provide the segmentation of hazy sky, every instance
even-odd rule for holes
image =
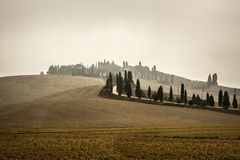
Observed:
[[[128,60],[129,64],[138,64],[138,60],[143,62],[141,64],[151,66],[156,63],[158,70],[186,77],[192,79],[206,81],[209,73],[218,73],[220,84],[240,88],[240,0],[117,0],[16,0],[0,0],[0,76],[20,74],[37,74],[41,71],[46,71],[51,64],[75,64],[81,62],[88,65],[104,59],[115,60],[116,63],[121,64],[123,60]]]

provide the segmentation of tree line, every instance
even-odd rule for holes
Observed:
[[[170,94],[164,94],[163,90],[163,86],[159,86],[157,92],[152,92],[151,88],[149,85],[147,92],[147,96],[141,88],[140,81],[138,78],[135,85],[133,81],[132,72],[130,71],[125,71],[124,74],[124,78],[120,72],[115,76],[115,81],[113,81],[113,77],[111,73],[112,72],[110,72],[106,81],[106,84],[104,88],[106,89],[108,94],[112,94],[113,90],[113,86],[116,85],[116,91],[120,97],[124,93],[126,94],[129,99],[133,96],[132,92],[132,88],[136,87],[135,88],[135,97],[138,97],[140,100],[143,96],[143,98],[147,98],[150,100],[164,102],[162,101],[175,102],[185,104],[193,105],[206,106],[215,106],[215,103],[214,96],[209,94],[210,93],[206,93],[206,99],[201,99],[199,95],[197,94],[196,96],[193,92],[192,98],[188,97],[187,90],[186,91],[185,86],[182,82],[181,86],[180,95],[174,98],[172,86],[170,86],[169,93]],[[218,100],[218,106],[227,109],[231,106],[229,95],[227,91],[223,91],[221,90],[219,91]],[[233,97],[232,104],[233,108],[238,108],[238,103],[236,98],[236,94],[235,93]]]

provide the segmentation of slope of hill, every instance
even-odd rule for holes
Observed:
[[[77,88],[85,86],[99,85],[103,85],[105,82],[101,79],[76,76],[53,75],[46,75],[42,76],[38,75],[25,75],[27,76],[23,76],[1,77],[0,80],[0,105],[3,104],[11,104],[24,102],[39,98],[56,93],[65,91],[70,89]]]
[[[185,89],[187,89],[188,96],[192,97],[193,93],[197,95],[198,94],[202,99],[206,99],[206,94],[209,93],[209,94],[214,96],[215,101],[217,104],[219,91],[221,89],[228,92],[230,97],[230,99],[231,103],[233,99],[233,95],[235,94],[235,90],[236,89],[222,86],[213,86],[209,88],[204,88],[204,91],[201,87],[201,89],[192,88],[191,86],[185,86]],[[157,91],[159,86],[162,85],[163,87],[164,92],[169,93],[170,89],[170,84],[168,85],[164,84],[160,84],[160,83],[154,80],[152,80],[140,79],[142,89],[143,89],[147,90],[149,85],[151,86],[152,91]],[[173,93],[176,95],[180,94],[180,83],[178,87],[178,85],[174,84],[173,86],[172,84]],[[240,96],[239,92],[240,92],[238,88],[236,91],[236,92],[238,103],[240,100]]]
[[[98,96],[98,92],[102,86],[88,86],[69,90],[59,93],[54,94],[24,103],[1,105],[0,108],[0,128],[19,128],[23,127],[30,128],[67,128],[71,127],[90,128],[121,127],[171,127],[182,126],[205,125],[239,125],[240,120],[240,116],[197,109],[182,108],[153,105],[131,102],[105,99]]]

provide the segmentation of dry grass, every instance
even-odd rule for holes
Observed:
[[[100,89],[104,83],[103,80],[91,78],[60,76],[48,76],[44,77],[36,76],[22,76],[24,77],[0,78],[1,84],[0,97],[1,101],[0,110],[0,159],[240,159],[240,129],[239,124],[240,120],[240,116],[198,109],[184,108],[138,103],[133,102],[105,99],[97,96]]]
[[[35,130],[30,132],[27,129],[24,134],[15,132],[9,133],[2,132],[0,138],[0,159],[240,159],[240,141],[236,139],[240,136],[240,127],[192,127],[190,128],[171,128],[149,129],[84,129],[55,130],[54,132],[40,131]]]
[[[40,98],[46,96],[71,89],[83,87],[88,86],[98,85],[102,85],[105,83],[103,79],[93,78],[74,76],[52,75],[46,75],[42,76],[36,75],[25,75],[27,76],[23,76],[1,77],[0,80],[0,105],[3,104],[12,104],[25,102]]]
[[[91,128],[114,127],[169,127],[180,126],[207,125],[239,125],[240,120],[240,116],[236,115],[232,115],[205,110],[186,108],[181,108],[166,106],[145,104],[133,102],[105,99],[98,96],[98,92],[102,86],[88,86],[97,83],[103,83],[103,81],[98,79],[92,78],[76,77],[70,78],[65,76],[61,77],[52,76],[40,77],[30,76],[30,79],[35,78],[35,80],[31,80],[31,89],[26,89],[20,92],[30,91],[33,96],[29,96],[32,98],[37,95],[36,90],[39,86],[46,86],[42,88],[53,88],[57,85],[64,85],[65,91],[57,93],[40,98],[30,101],[21,103],[0,105],[0,128],[43,128],[47,127],[54,128],[77,127]],[[77,86],[81,88],[66,90],[73,79],[78,81],[71,87]],[[42,78],[45,78],[52,82],[47,84],[43,83]],[[24,76],[20,78],[18,77],[15,79],[24,79],[29,76]],[[51,89],[45,91],[50,94]],[[17,94],[13,94],[13,98],[17,96]],[[58,81],[55,84],[54,81]],[[19,87],[21,85],[15,85]],[[14,86],[9,88],[14,88]]]
[[[100,88],[100,86],[90,86],[92,87],[87,87],[70,90],[52,95],[29,102],[16,104],[4,105],[0,106],[0,127],[3,128],[37,128],[48,127],[52,128],[77,127],[99,128],[104,127],[169,127],[183,125],[181,126],[202,125],[238,125],[240,121],[240,116],[198,109],[172,107],[168,106],[154,105],[145,104],[141,103],[106,99],[97,96]]]

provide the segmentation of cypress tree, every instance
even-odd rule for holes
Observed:
[[[169,101],[173,101],[173,93],[172,86],[170,86]]]
[[[119,76],[120,75],[116,74],[116,91],[118,94],[119,86]]]
[[[209,103],[208,101],[209,105],[210,106],[214,106],[215,104],[214,97],[211,95],[209,98]]]
[[[218,99],[218,103],[219,107],[221,107],[223,103],[223,93],[221,89],[219,92]]]
[[[109,87],[110,95],[113,91],[113,87],[112,80],[112,75],[110,71],[109,76]]]
[[[233,108],[238,108],[238,103],[236,98],[236,94],[234,94],[233,100],[232,104]]]
[[[134,83],[133,82],[132,72],[130,71],[129,70],[127,76],[128,74],[128,80],[130,83]]]
[[[125,69],[124,76],[124,84],[126,85],[128,79],[127,72]]]
[[[151,101],[151,87],[149,85],[148,90],[148,97]]]
[[[135,89],[136,98],[137,96],[140,100],[141,96],[141,90],[140,83],[139,79],[137,79],[136,86],[136,91]]]
[[[109,76],[106,81],[105,88],[108,89],[109,89]]]
[[[181,103],[184,103],[184,93],[185,89],[184,88],[184,84],[182,82],[181,87],[181,92],[180,97]]]
[[[154,101],[157,101],[158,100],[158,96],[157,93],[154,92],[152,96]]]
[[[163,102],[163,87],[161,85],[158,89],[158,94],[157,92],[158,95],[158,99],[159,97],[160,102]]]
[[[120,96],[121,96],[123,87],[123,79],[120,72],[119,73],[117,77],[117,91]]]
[[[206,102],[208,106],[209,104],[209,97],[210,99],[209,94],[208,92],[206,95]]]
[[[129,99],[132,95],[132,91],[131,84],[128,80],[126,83],[126,90],[127,96]]]
[[[192,103],[195,104],[196,104],[196,96],[193,92],[192,99]]]
[[[207,85],[209,88],[212,84],[211,74],[209,74],[207,84]]]
[[[197,94],[196,100],[196,104],[199,105],[200,105],[201,101],[201,99],[199,95]]]
[[[224,92],[223,103],[223,107],[224,109],[228,109],[230,105],[229,96],[227,91]]]
[[[184,103],[187,104],[187,91],[185,89],[184,99]]]

